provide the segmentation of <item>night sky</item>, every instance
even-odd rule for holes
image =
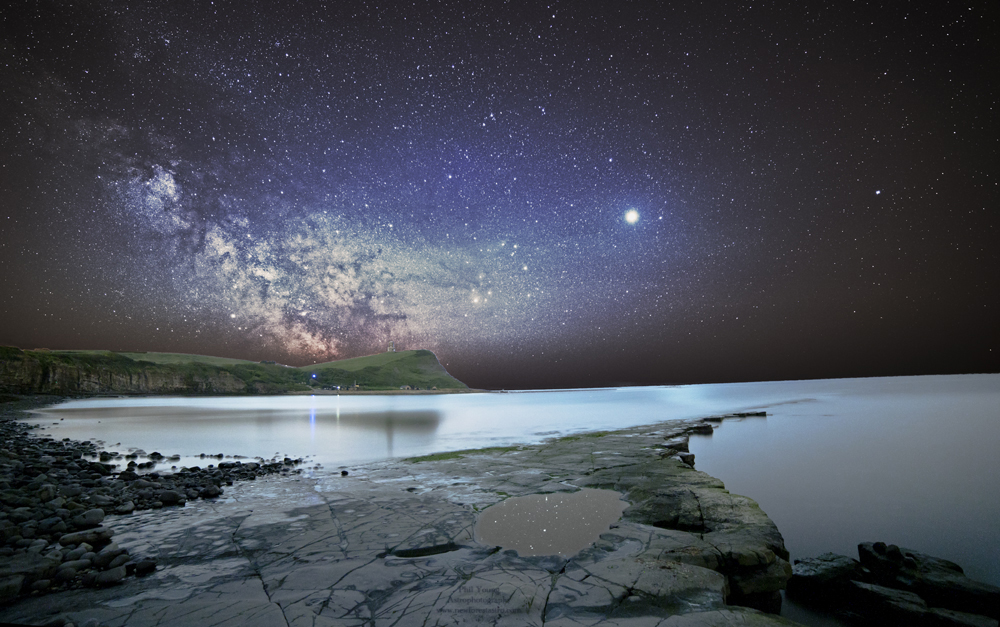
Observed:
[[[476,388],[533,388],[1000,371],[1000,203],[997,104],[1000,53],[995,2],[680,3],[634,2],[274,2],[163,2],[17,2],[2,9],[0,84],[0,343],[25,348],[139,350],[198,353],[300,365],[385,351],[387,346],[432,349],[453,374]]]

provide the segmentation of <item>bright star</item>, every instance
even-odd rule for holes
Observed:
[[[625,217],[626,222],[630,224],[634,224],[638,221],[639,217],[639,212],[633,209],[626,212]]]

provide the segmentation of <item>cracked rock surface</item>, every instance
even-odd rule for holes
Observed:
[[[156,572],[103,589],[82,589],[24,598],[0,610],[0,621],[40,624],[59,618],[81,624],[94,618],[106,627],[174,625],[297,626],[465,625],[640,626],[791,625],[787,620],[733,603],[773,609],[773,600],[791,574],[782,540],[775,526],[751,499],[727,493],[720,481],[693,469],[686,454],[686,434],[708,424],[677,421],[616,432],[566,437],[536,445],[377,463],[351,469],[349,476],[327,473],[237,483],[215,501],[190,501],[182,507],[105,518],[119,546],[156,559]],[[629,503],[620,519],[594,543],[573,555],[520,556],[515,551],[478,542],[474,530],[479,512],[507,498],[541,493],[572,492],[586,487],[616,490]]]

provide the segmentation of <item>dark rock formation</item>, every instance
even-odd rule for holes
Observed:
[[[828,553],[819,557],[796,561],[788,587],[789,596],[807,603],[817,604],[862,623],[874,624],[947,625],[997,625],[1000,617],[1000,588],[966,578],[960,565],[894,545],[876,542],[859,544],[860,562],[847,557]]]

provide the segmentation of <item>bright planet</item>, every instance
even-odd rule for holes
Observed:
[[[625,219],[627,223],[631,224],[635,224],[639,219],[639,215],[638,211],[632,209],[627,211],[625,215]]]

